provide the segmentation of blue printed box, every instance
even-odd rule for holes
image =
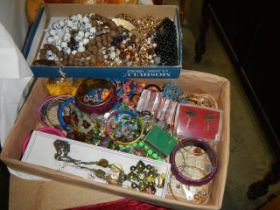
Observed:
[[[35,77],[73,77],[96,78],[117,78],[121,79],[128,78],[168,78],[173,79],[179,77],[182,66],[182,40],[180,22],[178,7],[169,5],[146,6],[142,5],[131,5],[127,4],[119,5],[68,4],[45,4],[40,11],[34,23],[27,41],[26,47],[24,49],[24,54],[33,72]],[[139,18],[150,15],[156,18],[160,18],[162,19],[167,17],[175,23],[176,30],[177,52],[176,57],[177,61],[175,65],[159,65],[137,66],[133,65],[129,66],[122,65],[118,66],[98,65],[65,65],[62,63],[59,65],[40,64],[34,65],[34,61],[40,59],[40,54],[44,45],[46,42],[47,36],[50,32],[50,27],[52,27],[55,21],[62,20],[74,14],[89,14],[91,13],[98,14],[109,18],[114,17],[118,14],[131,14]]]

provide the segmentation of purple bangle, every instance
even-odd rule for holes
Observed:
[[[50,126],[50,124],[49,124],[43,119],[42,118],[42,111],[45,106],[47,106],[48,103],[56,97],[53,96],[48,96],[44,99],[43,100],[38,107],[37,112],[37,117],[40,123],[44,126]]]
[[[78,89],[75,97],[76,99],[76,104],[77,106],[80,110],[90,114],[94,113],[98,114],[102,114],[111,109],[117,101],[117,96],[114,85],[108,81],[107,80],[97,79],[87,79],[80,85]],[[84,99],[87,94],[95,88],[106,88],[110,91],[110,95],[103,101],[99,103],[95,104],[91,104],[85,101]]]
[[[56,101],[62,100],[61,101],[61,103],[68,98],[72,96],[68,95],[60,95],[58,96],[49,96],[44,99],[40,104],[37,110],[37,117],[39,121],[43,126],[47,127],[51,126],[52,127],[58,128],[59,126],[55,124],[46,116],[48,112],[48,108],[50,104]],[[41,113],[44,111],[46,111],[46,113]],[[45,117],[46,119],[43,118]]]
[[[216,175],[218,167],[218,160],[216,154],[212,148],[207,143],[197,139],[184,139],[178,144],[176,146],[172,152],[170,156],[171,171],[178,181],[179,181],[183,184],[187,185],[200,186],[205,184],[212,180],[215,175]],[[176,154],[178,151],[187,146],[194,146],[198,147],[202,149],[207,153],[212,164],[211,172],[204,177],[203,178],[194,180],[189,178],[185,176],[181,173],[176,165],[175,158]]]

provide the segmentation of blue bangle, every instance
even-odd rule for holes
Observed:
[[[69,131],[73,128],[72,127],[64,121],[63,114],[65,107],[72,103],[75,103],[75,98],[71,97],[73,98],[66,99],[60,106],[58,112],[58,118],[60,123],[64,130]]]

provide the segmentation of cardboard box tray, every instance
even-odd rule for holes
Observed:
[[[180,70],[182,66],[182,40],[179,14],[177,6],[165,5],[156,6],[146,5],[132,5],[130,4],[114,5],[109,4],[105,5],[99,4],[95,5],[89,4],[45,4],[43,8],[40,11],[34,23],[27,40],[27,43],[23,51],[25,57],[33,72],[35,77],[59,77],[64,76],[68,77],[101,78],[178,78],[180,74]],[[177,32],[178,66],[162,66],[132,67],[121,67],[117,66],[113,67],[107,66],[100,67],[94,66],[88,66],[84,67],[76,66],[35,66],[31,63],[37,58],[39,50],[40,50],[44,42],[44,38],[48,27],[52,22],[58,18],[65,18],[74,14],[83,14],[89,13],[93,12],[108,17],[113,17],[120,13],[131,14],[137,17],[143,17],[147,15],[152,15],[159,18],[169,17],[175,23]]]
[[[11,168],[20,171],[75,185],[102,191],[114,194],[121,196],[128,197],[175,209],[185,209],[189,206],[189,209],[217,209],[221,208],[226,181],[229,156],[230,134],[230,85],[227,79],[211,74],[192,71],[187,71],[183,70],[180,78],[173,81],[187,92],[206,93],[212,94],[218,102],[219,108],[224,111],[223,120],[223,126],[221,134],[221,139],[216,146],[216,150],[219,160],[219,170],[212,182],[212,188],[209,200],[204,204],[194,204],[184,201],[175,200],[169,197],[161,198],[151,195],[115,186],[97,183],[86,180],[73,175],[67,174],[59,171],[24,163],[20,161],[21,151],[21,147],[24,137],[32,131],[37,125],[36,116],[35,111],[38,105],[47,94],[45,86],[46,79],[40,78],[36,80],[31,92],[19,114],[16,122],[14,126],[11,130],[7,139],[0,158]],[[147,80],[148,83],[162,84],[167,80]]]

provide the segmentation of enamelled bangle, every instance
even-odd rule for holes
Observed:
[[[172,152],[170,156],[171,170],[176,179],[182,183],[187,185],[200,186],[205,184],[212,180],[215,175],[216,175],[218,167],[218,160],[216,154],[212,148],[206,143],[201,140],[195,139],[184,139],[178,144],[176,146]],[[211,172],[207,175],[204,177],[200,179],[191,179],[183,175],[180,171],[176,165],[176,161],[175,157],[177,152],[181,149],[188,146],[194,146],[198,147],[202,149],[207,153],[210,160],[212,164]]]
[[[98,114],[102,114],[109,110],[113,107],[117,100],[117,96],[115,88],[113,84],[109,81],[102,79],[87,79],[81,83],[76,93],[76,104],[77,106],[80,110],[90,114],[94,113]],[[99,101],[101,102],[97,102],[96,104],[92,104],[89,102],[93,99],[90,98],[94,96],[94,97],[97,96]],[[107,97],[103,100],[98,98],[103,97],[101,96],[104,90],[109,91],[106,93],[108,93]],[[103,90],[103,91],[100,92],[100,90]]]

